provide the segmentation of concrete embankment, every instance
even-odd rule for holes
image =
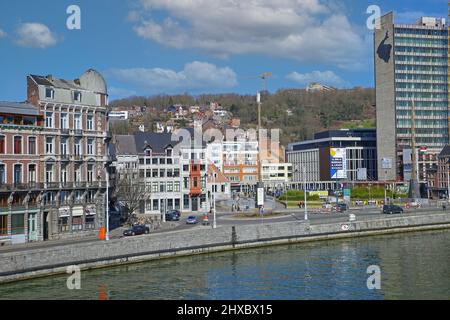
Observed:
[[[385,216],[370,220],[350,222],[338,222],[322,224],[318,223],[309,224],[302,221],[297,221],[220,227],[216,229],[195,229],[122,239],[117,239],[106,242],[98,242],[74,244],[27,250],[25,251],[0,253],[0,283],[22,280],[66,272],[67,266],[76,265],[83,270],[152,260],[177,256],[191,255],[272,245],[373,235],[413,231],[450,228],[450,213],[435,213],[430,212],[417,215]]]

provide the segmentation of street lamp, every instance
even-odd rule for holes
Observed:
[[[211,194],[211,203],[210,207],[213,214],[213,223],[212,228],[215,229],[217,228],[216,213],[215,191],[215,181],[216,183],[215,176],[215,172],[212,172],[211,175],[212,179]],[[209,177],[208,173],[205,173],[204,178],[205,176],[205,184],[207,187],[208,177]]]
[[[106,229],[105,240],[108,241],[110,240],[109,219],[109,214],[110,216],[109,207],[109,167],[109,163],[106,163],[105,167],[106,175]]]
[[[303,166],[303,170],[304,194],[304,213],[305,221],[309,220],[308,219],[307,203],[307,199],[306,190],[307,189],[306,182],[306,168],[307,167]]]

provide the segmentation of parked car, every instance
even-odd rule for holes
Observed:
[[[179,221],[181,216],[180,212],[176,210],[171,210],[173,211],[168,211],[165,215],[165,217],[166,221]]]
[[[403,213],[403,208],[397,205],[384,205],[383,208],[383,214],[399,214]]]
[[[186,224],[197,224],[198,222],[198,221],[197,217],[193,216],[189,216],[186,221]]]
[[[145,234],[149,234],[150,232],[150,228],[144,225],[135,225],[130,228],[124,231],[123,234],[125,236],[132,236]]]

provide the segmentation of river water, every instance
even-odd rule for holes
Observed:
[[[226,299],[428,299],[450,299],[450,230],[423,232],[328,241],[264,248],[164,260],[98,270],[81,272],[81,290],[67,290],[67,275],[50,277],[4,285],[0,285],[0,299]],[[380,267],[380,289],[369,290],[367,286],[368,273],[367,268],[373,265]]]

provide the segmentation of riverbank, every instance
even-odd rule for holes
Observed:
[[[0,283],[10,282],[51,275],[66,273],[67,266],[76,265],[83,270],[141,262],[178,256],[184,256],[257,247],[303,242],[375,235],[414,231],[450,228],[450,213],[436,212],[422,212],[418,214],[407,214],[399,216],[384,216],[364,221],[323,223],[307,223],[299,221],[220,227],[216,229],[203,229],[189,230],[122,239],[117,239],[106,242],[100,242],[76,244],[16,252],[0,253]]]

